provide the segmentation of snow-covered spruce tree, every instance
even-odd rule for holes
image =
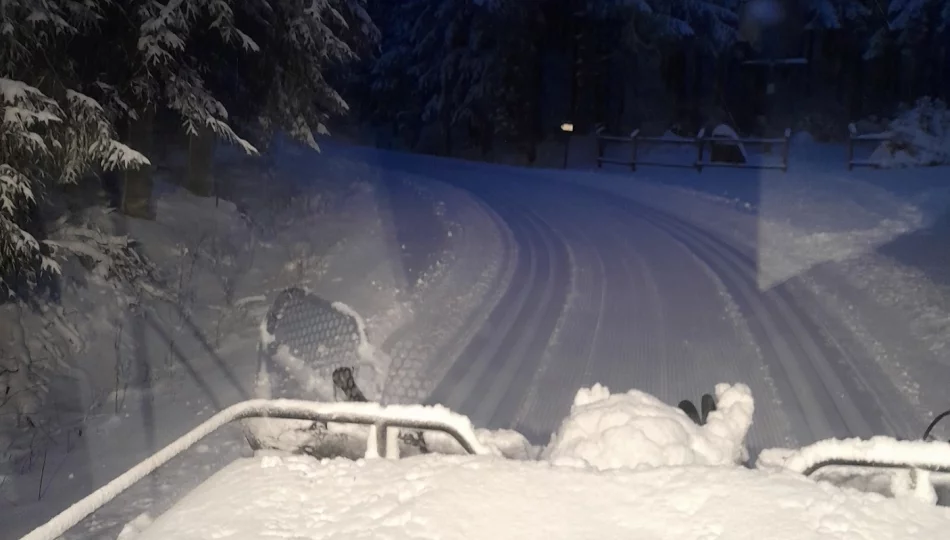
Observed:
[[[536,160],[536,147],[542,136],[541,102],[542,82],[542,61],[538,41],[543,25],[543,19],[536,6],[516,0],[494,0],[491,10],[493,38],[492,42],[494,59],[490,62],[488,83],[491,93],[487,98],[492,130],[489,134],[513,144],[524,153],[529,164]]]
[[[252,46],[253,54],[235,55],[218,47],[196,47],[197,64],[214,79],[207,84],[227,107],[240,125],[253,129],[263,144],[274,131],[280,130],[316,149],[315,134],[327,134],[330,118],[348,113],[350,107],[331,82],[333,72],[352,69],[348,63],[367,53],[379,37],[379,32],[367,13],[364,0],[286,0],[279,2],[248,1],[234,3],[234,21],[246,31],[243,40]]]
[[[484,33],[474,14],[481,8],[470,0],[408,0],[390,10],[383,31],[382,46],[369,72],[373,100],[380,104],[373,115],[374,120],[390,122],[394,129],[406,135],[414,146],[425,125],[435,124],[440,127],[444,143],[442,150],[448,153],[452,151],[452,129],[465,108],[476,105],[468,97],[479,90],[467,91],[464,86],[476,86],[475,80],[483,74],[485,66],[476,60]]]
[[[431,15],[435,4],[428,0],[408,0],[395,4],[387,0],[374,0],[371,14],[380,26],[382,37],[378,51],[368,62],[363,78],[370,90],[365,108],[367,120],[378,125],[390,125],[393,137],[402,137],[409,147],[415,147],[422,128],[422,107],[427,96],[435,90],[435,80],[419,78],[425,68],[425,55],[429,52],[422,49],[421,32],[431,24]]]
[[[886,4],[886,13],[877,18],[877,29],[869,41],[865,58],[875,58],[884,54],[888,47],[912,56],[922,52],[925,56],[924,63],[938,60],[931,56],[935,51],[942,48],[950,29],[950,0],[891,0]]]
[[[345,112],[348,106],[327,80],[326,71],[336,63],[355,56],[356,44],[373,40],[376,32],[363,7],[364,0],[284,0],[279,2],[224,0],[167,0],[90,1],[12,0],[2,2],[0,76],[4,78],[3,176],[0,266],[4,277],[31,287],[44,264],[42,244],[24,228],[36,202],[55,186],[104,171],[148,165],[149,149],[131,143],[141,154],[118,142],[130,142],[130,133],[152,132],[150,118],[171,111],[186,134],[200,136],[207,133],[239,145],[245,152],[256,153],[256,148],[231,127],[235,117],[241,125],[254,124],[269,133],[281,129],[315,148],[314,132],[323,133],[328,116]],[[125,194],[136,192],[126,178]],[[148,198],[148,185],[137,194]]]
[[[485,153],[490,149],[492,137],[498,133],[514,136],[515,121],[524,124],[516,115],[530,108],[530,100],[536,100],[537,83],[522,84],[521,74],[529,75],[532,47],[526,44],[532,39],[527,22],[533,10],[521,3],[504,0],[408,0],[397,7],[377,10],[384,16],[382,46],[368,74],[372,89],[371,100],[377,104],[371,117],[374,122],[390,124],[394,133],[408,138],[413,147],[425,126],[438,126],[443,144],[441,151],[451,153],[455,150],[457,134],[467,134],[468,142],[476,142]],[[521,108],[514,111],[512,99],[521,99]],[[534,88],[534,93],[523,91]]]
[[[848,29],[860,24],[872,14],[872,10],[868,7],[869,3],[861,0],[806,0],[803,4],[806,17],[806,28],[813,29]]]
[[[5,297],[27,297],[42,279],[58,273],[54,250],[40,235],[43,225],[38,206],[47,192],[72,183],[98,171],[138,167],[149,163],[144,156],[116,140],[110,112],[73,80],[73,67],[66,50],[66,41],[71,37],[90,30],[101,15],[94,4],[13,0],[2,3],[2,22],[0,26],[0,89],[2,116],[0,131],[0,293]]]
[[[615,17],[624,14],[632,15],[626,34],[627,45],[635,49],[652,49],[663,44],[677,43],[689,38],[696,38],[700,46],[715,52],[722,51],[736,40],[740,0],[587,0],[590,12],[597,17]]]
[[[362,44],[373,40],[376,31],[364,8],[364,0],[283,0],[278,2],[262,0],[129,0],[122,2],[105,2],[98,33],[89,33],[74,45],[83,57],[78,63],[83,80],[98,79],[109,83],[119,98],[138,114],[124,126],[123,134],[147,155],[152,155],[151,137],[156,125],[178,125],[194,142],[215,138],[235,144],[251,155],[276,131],[283,131],[316,148],[315,133],[325,133],[327,118],[347,111],[347,105],[329,82],[328,71],[343,61],[355,57]],[[137,178],[125,177],[126,195],[148,196],[148,178],[141,178],[145,186],[136,188]],[[210,149],[204,141],[199,146]]]

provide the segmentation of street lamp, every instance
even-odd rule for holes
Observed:
[[[563,134],[565,134],[565,144],[563,160],[563,168],[566,169],[568,164],[569,147],[570,139],[571,135],[574,130],[574,125],[571,123],[562,123],[560,127]]]

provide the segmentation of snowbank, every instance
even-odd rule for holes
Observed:
[[[733,161],[739,163],[743,163],[748,162],[749,158],[744,145],[738,141],[739,137],[738,133],[731,127],[725,124],[719,124],[712,129],[711,136],[720,139],[711,143],[710,147],[711,157],[713,161],[720,161],[718,154],[727,156],[731,159],[721,159],[724,161]],[[731,142],[721,139],[730,139],[736,142]],[[727,148],[731,149],[732,152],[723,150]],[[737,151],[739,155],[734,155]]]
[[[904,111],[890,123],[891,139],[879,145],[870,157],[870,161],[886,168],[896,168],[940,165],[950,163],[950,112],[942,101],[925,97],[918,100],[913,108]]]
[[[542,456],[558,465],[589,466],[601,470],[623,468],[637,469],[681,465],[732,465],[748,459],[743,441],[751,425],[754,406],[750,389],[744,384],[720,384],[716,386],[718,409],[710,414],[706,426],[697,426],[679,408],[668,405],[653,396],[637,390],[611,395],[607,388],[598,384],[591,388],[582,389],[577,393],[569,416],[554,435]]]
[[[929,539],[944,538],[950,524],[950,510],[836,488],[797,476],[729,467],[678,467],[641,471],[619,470],[593,473],[589,470],[555,467],[545,463],[513,461],[489,457],[430,457],[400,460],[318,461],[305,456],[269,457],[237,460],[180,501],[171,511],[157,518],[138,538],[142,540],[229,538],[233,540],[276,537],[320,540],[353,538],[497,540],[501,538],[536,539],[635,538],[673,540],[761,540]]]

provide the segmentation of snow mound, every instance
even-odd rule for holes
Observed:
[[[692,422],[682,410],[664,403],[652,395],[636,390],[621,394],[611,394],[607,387],[598,384],[591,388],[583,388],[577,393],[569,416],[554,435],[541,456],[559,465],[587,466],[602,470],[624,468],[638,469],[682,465],[733,465],[749,458],[743,442],[751,425],[754,406],[750,388],[743,384],[720,384],[716,386],[718,409],[710,414],[706,425],[700,426]]]
[[[541,462],[514,461],[484,456],[432,456],[399,460],[316,460],[307,456],[267,457],[237,460],[181,500],[139,536],[139,540],[228,538],[234,540],[277,537],[319,540],[354,538],[386,538],[397,540],[440,538],[544,540],[602,538],[685,540],[830,540],[865,539],[914,540],[944,538],[950,524],[950,509],[840,489],[793,475],[729,467],[677,467],[641,471],[619,470],[596,473],[586,469],[560,468]]]
[[[116,540],[132,540],[135,538],[150,526],[153,521],[150,515],[146,512],[141,514],[124,526],[116,538]]]
[[[724,161],[748,162],[749,157],[743,144],[739,140],[739,135],[733,128],[725,124],[719,124],[712,129],[711,136],[718,139],[711,143],[711,151],[717,150],[730,159],[715,159],[720,156],[713,156],[713,161],[723,160]],[[726,152],[722,152],[723,149],[730,148],[741,155],[741,161],[736,155],[730,156]],[[723,139],[731,139],[736,142],[732,142]]]
[[[940,165],[950,163],[950,112],[942,101],[925,97],[918,100],[913,108],[904,111],[890,123],[891,139],[880,144],[870,157],[870,161],[884,168],[896,168]]]

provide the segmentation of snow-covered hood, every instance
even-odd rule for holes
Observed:
[[[400,460],[317,460],[310,457],[267,455],[235,461],[189,494],[135,537],[142,540],[304,538],[317,540],[362,538],[499,540],[617,538],[649,540],[728,540],[897,539],[919,540],[945,538],[950,526],[950,509],[841,489],[786,473],[730,467],[691,466],[635,471],[627,469],[604,471],[490,457],[428,455]]]

